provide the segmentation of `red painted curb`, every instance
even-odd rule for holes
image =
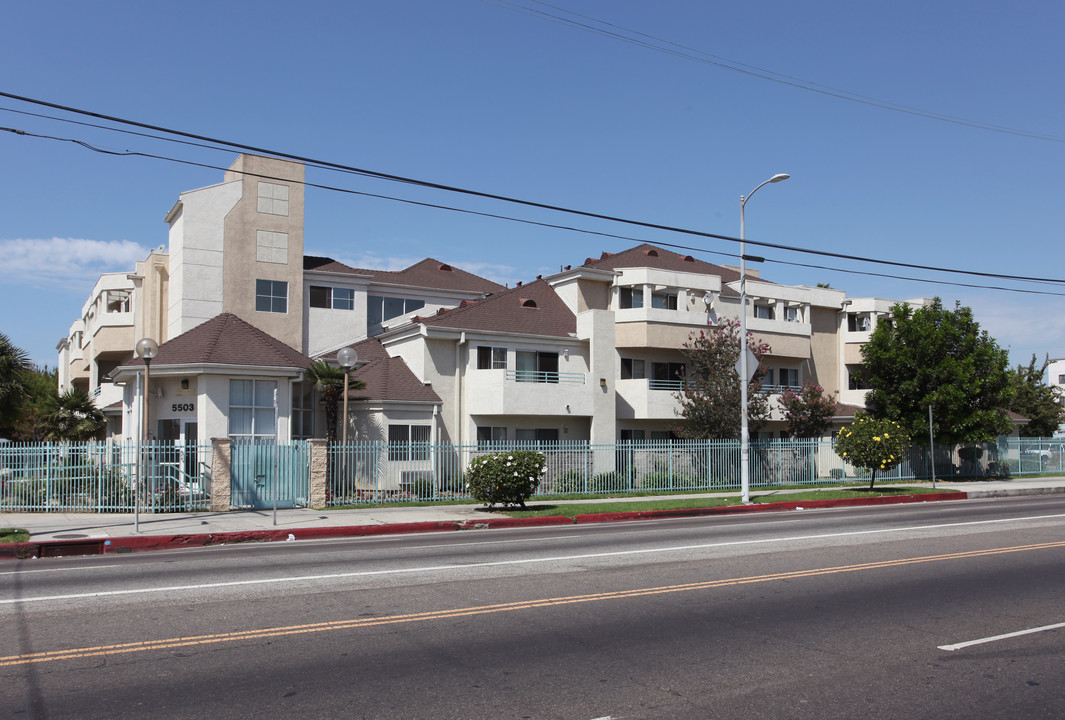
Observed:
[[[896,496],[815,501],[791,501],[715,507],[585,514],[574,517],[554,516],[523,518],[490,518],[460,521],[435,521],[356,526],[256,530],[192,534],[34,541],[0,544],[0,558],[20,558],[110,554],[240,543],[287,541],[291,535],[295,540],[321,539],[483,529],[523,527],[535,527],[639,520],[793,510],[797,508],[817,508],[896,504],[968,499],[965,491]]]

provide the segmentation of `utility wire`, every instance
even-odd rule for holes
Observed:
[[[640,243],[650,243],[663,247],[735,259],[739,258],[739,254],[710,250],[704,248],[658,241],[577,227],[532,220],[385,195],[303,181],[303,186],[376,199],[388,200],[416,206],[449,211],[602,237]],[[946,281],[808,264],[769,258],[750,258],[761,262],[841,273],[931,284],[1029,294],[1065,297],[1065,292],[1054,292]],[[100,148],[84,141],[39,134],[0,126],[0,130],[23,136],[73,143],[94,152],[117,156],[133,156],[165,161],[224,172],[229,171],[226,167],[136,151],[122,151]],[[241,174],[265,180],[293,182],[287,179],[242,170]],[[1019,280],[1023,278],[1001,275],[1000,279]]]
[[[1000,279],[1058,284],[1065,284],[1065,279],[1008,275],[950,268],[942,268],[845,254],[753,240],[742,241],[735,237],[624,218],[532,201],[410,178],[331,162],[186,132],[34,99],[0,91],[0,96],[36,105],[40,105],[75,114],[93,117],[124,125],[129,125],[168,134],[300,162],[325,169],[346,172],[428,188],[573,215],[657,230],[738,243],[743,242],[756,246],[846,260],[928,271]],[[18,133],[9,128],[3,128]]]
[[[564,225],[544,222],[426,202],[304,181],[303,185],[307,187],[443,210],[561,230],[642,243],[649,242],[664,247],[734,258],[738,255],[691,246],[658,241]],[[979,288],[1012,292],[1065,297],[1065,293],[971,284],[862,271],[762,258],[750,258],[751,260],[827,271],[949,286]],[[226,167],[144,152],[111,150],[95,146],[82,140],[46,135],[0,126],[0,130],[23,136],[75,144],[94,152],[115,156],[134,156],[165,161],[224,172],[229,171]],[[980,273],[985,276],[1006,280],[1049,283],[1053,284],[1061,281],[1038,280],[1021,276]],[[262,179],[280,181],[285,179],[246,171],[242,174]],[[936,271],[940,269],[921,266],[914,266],[920,269]],[[713,236],[723,239],[740,241],[726,236]],[[748,243],[769,245],[747,239]],[[781,249],[790,250],[789,246],[776,246]],[[847,259],[861,259],[843,255]]]
[[[582,31],[607,37],[618,41],[703,64],[823,95],[878,108],[972,128],[1051,142],[1065,143],[1065,137],[993,124],[946,114],[888,101],[814,82],[726,58],[662,38],[576,12],[539,0],[526,0],[590,22],[581,22],[510,0],[481,0],[498,7],[575,28]]]

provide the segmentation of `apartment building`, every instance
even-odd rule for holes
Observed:
[[[157,439],[191,443],[218,437],[291,439],[324,435],[324,416],[303,374],[313,358],[335,359],[337,350],[351,345],[360,356],[353,374],[368,386],[350,394],[349,439],[401,442],[578,441],[597,443],[669,437],[677,425],[684,360],[680,348],[693,332],[739,316],[739,271],[645,244],[570,267],[511,289],[431,258],[396,272],[354,268],[336,260],[304,254],[304,196],[302,164],[242,154],[217,185],[184,192],[167,214],[169,239],[128,273],[103,274],[58,349],[61,388],[81,387],[93,393],[108,416],[110,437],[137,438],[145,427]],[[748,329],[772,348],[765,360],[770,394],[813,380],[839,396],[841,421],[863,403],[864,391],[855,380],[861,345],[893,302],[869,298],[849,298],[839,289],[777,284],[748,272]],[[142,419],[144,364],[132,351],[141,337],[153,337],[161,346],[150,367],[149,418]],[[779,410],[763,433],[779,436],[785,429]]]

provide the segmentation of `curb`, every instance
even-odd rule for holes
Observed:
[[[963,500],[975,497],[999,496],[988,493],[954,491],[950,492],[863,498],[805,501],[787,501],[715,507],[585,514],[573,517],[549,516],[526,518],[487,518],[483,520],[430,521],[374,525],[237,531],[213,533],[34,541],[0,544],[0,558],[18,559],[88,555],[99,555],[248,543],[377,536],[384,535],[523,527],[536,527],[766,512],[772,512],[839,507],[868,506]],[[1030,492],[1018,491],[1011,494],[1037,494]]]

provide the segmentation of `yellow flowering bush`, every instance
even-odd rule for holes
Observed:
[[[877,471],[886,471],[895,467],[905,459],[905,454],[911,443],[910,437],[904,432],[899,424],[893,421],[876,419],[862,413],[857,413],[853,424],[841,430],[836,440],[836,452],[845,461],[856,467],[870,470],[872,474],[869,489],[873,488]]]

